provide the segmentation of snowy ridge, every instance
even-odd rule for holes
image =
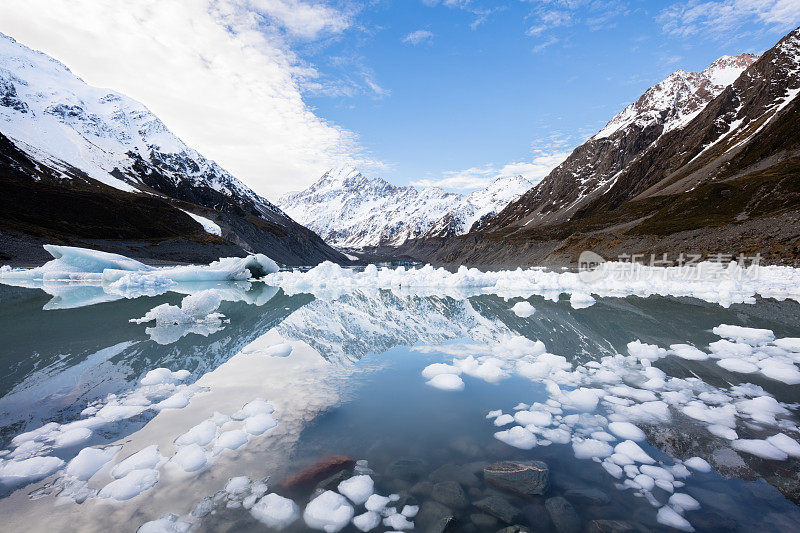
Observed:
[[[752,54],[746,53],[738,56],[723,56],[715,61],[700,73],[678,70],[659,83],[649,88],[638,100],[627,107],[610,121],[593,139],[607,138],[619,131],[634,125],[643,128],[660,122],[664,128],[663,133],[686,125],[712,100],[737,79],[745,69],[759,57]]]
[[[466,196],[445,191],[436,187],[417,188],[409,186],[395,186],[379,178],[368,178],[352,167],[345,166],[329,170],[307,190],[282,196],[278,204],[288,215],[317,233],[329,244],[347,248],[361,248],[367,246],[399,246],[408,240],[422,236],[443,236],[466,233],[477,223],[496,213],[531,187],[531,183],[520,176],[497,179],[486,188]]]
[[[227,196],[252,202],[261,213],[280,211],[214,162],[207,159],[184,143],[141,103],[113,91],[89,86],[60,62],[42,53],[30,49],[0,33],[0,132],[12,139],[17,146],[37,160],[53,164],[54,168],[61,170],[78,169],[93,179],[122,190],[131,192],[143,189],[141,176],[157,172],[167,177],[174,185],[207,186]]]

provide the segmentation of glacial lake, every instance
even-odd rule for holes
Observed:
[[[352,290],[330,295],[294,294],[256,282],[184,284],[158,295],[127,297],[92,284],[0,285],[0,508],[4,531],[138,531],[242,531],[360,531],[350,518],[365,515],[359,525],[378,520],[374,532],[413,527],[415,531],[501,531],[615,531],[796,531],[800,522],[800,461],[795,453],[800,386],[782,378],[780,360],[798,360],[789,343],[751,338],[768,329],[774,339],[800,338],[800,303],[767,298],[727,307],[688,297],[598,297],[592,306],[572,305],[566,295],[556,298],[394,292],[390,290]],[[221,297],[216,319],[169,326],[133,322],[161,304],[179,306],[187,296],[211,289]],[[524,493],[525,478],[504,487],[488,481],[485,471],[498,463],[529,465],[532,460],[547,463],[548,477],[539,494]],[[733,360],[756,353],[774,362],[757,371]],[[731,334],[713,330],[723,324],[756,329]],[[325,499],[309,505],[325,489]]]

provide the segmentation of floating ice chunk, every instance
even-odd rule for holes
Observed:
[[[266,413],[259,413],[245,419],[244,430],[251,435],[260,435],[277,425],[277,423],[272,416]]]
[[[465,386],[463,381],[459,375],[448,373],[446,374],[440,374],[433,376],[434,377],[425,383],[429,385],[441,390],[454,391],[458,391],[463,390]]]
[[[595,304],[596,300],[589,293],[581,292],[573,292],[570,297],[570,305],[575,309],[580,309],[589,307]]]
[[[280,343],[271,346],[262,351],[263,355],[274,357],[288,357],[292,353],[293,349],[291,345],[287,343]]]
[[[419,510],[419,506],[415,505],[405,505],[400,513],[407,518],[413,518],[418,514]]]
[[[381,516],[379,513],[372,511],[368,511],[360,515],[356,516],[352,519],[353,523],[360,531],[367,532],[377,527],[381,522]]]
[[[297,520],[299,513],[299,507],[290,499],[282,497],[274,493],[270,493],[259,500],[250,510],[251,515],[260,522],[273,529],[280,530],[285,528]]]
[[[177,438],[174,444],[181,446],[188,445],[193,443],[203,447],[208,444],[215,438],[217,427],[213,420],[205,420]]]
[[[274,407],[263,398],[257,398],[246,404],[239,410],[235,412],[230,417],[235,420],[242,420],[255,415],[263,413],[270,414],[274,412]]]
[[[602,461],[601,465],[610,475],[618,479],[620,479],[624,474],[623,469],[615,463],[608,461]]]
[[[514,413],[514,418],[519,424],[526,425],[534,425],[538,427],[546,427],[551,425],[552,421],[552,414],[547,411],[535,411],[521,410]]]
[[[189,404],[189,399],[184,391],[179,391],[155,405],[154,407],[159,410],[168,409],[181,409],[185,407]]]
[[[442,363],[435,363],[425,367],[422,371],[422,376],[428,379],[434,378],[435,376],[443,374],[454,374],[456,375],[461,374],[461,370],[454,366]]]
[[[683,493],[676,493],[669,497],[668,503],[674,507],[684,511],[690,511],[700,509],[700,503],[690,495]]]
[[[45,478],[60,468],[64,465],[64,461],[56,457],[48,456],[36,456],[25,459],[17,460],[11,460],[0,463],[0,485],[13,485],[19,483],[34,481]]]
[[[606,442],[590,438],[586,439],[578,439],[580,438],[572,440],[572,445],[575,457],[578,459],[601,458],[610,456],[613,452],[613,448]]]
[[[618,465],[623,466],[632,465],[636,462],[626,455],[621,453],[614,453],[608,458],[613,462]]]
[[[656,519],[661,524],[678,529],[683,531],[692,532],[695,530],[688,521],[669,506],[663,506],[658,511]]]
[[[711,465],[705,460],[699,457],[693,457],[684,461],[684,465],[696,471],[706,473],[711,471]]]
[[[731,445],[734,449],[748,453],[765,459],[780,460],[784,460],[788,457],[787,453],[765,440],[755,439],[739,439],[732,441]]]
[[[800,338],[781,338],[773,341],[773,344],[785,350],[796,353],[800,353]]]
[[[693,346],[688,344],[672,344],[669,351],[678,357],[689,360],[704,360],[709,358],[709,355]]]
[[[513,410],[517,411],[520,410],[526,410],[530,408],[530,405],[520,402],[514,408],[513,406]]]
[[[674,480],[673,474],[664,468],[658,466],[652,465],[643,464],[639,468],[642,473],[647,475],[656,480],[660,480],[667,481],[671,484]]]
[[[235,450],[247,443],[248,438],[245,432],[237,429],[224,432],[220,434],[214,446],[214,454],[217,455],[221,453],[225,450]]]
[[[652,491],[655,486],[655,480],[651,477],[645,474],[639,474],[634,477],[633,481],[643,489],[648,491]]]
[[[86,481],[90,478],[106,464],[112,460],[123,446],[112,446],[104,449],[96,448],[85,448],[78,453],[67,465],[66,470],[66,474],[73,476],[80,480]]]
[[[718,424],[710,424],[707,428],[711,433],[719,437],[729,440],[733,440],[738,439],[738,435],[735,430],[726,426]]]
[[[303,516],[304,520],[309,527],[313,529],[323,530],[327,533],[335,533],[347,526],[354,514],[353,508],[344,497],[337,493],[329,490],[324,492],[309,502],[305,509]]]
[[[595,389],[590,389],[582,387],[571,391],[565,392],[562,402],[564,406],[580,411],[586,412],[590,412],[596,409],[600,397]]]
[[[494,410],[489,412],[486,416],[487,419],[496,418],[503,414],[502,410]]]
[[[180,447],[171,460],[186,472],[193,472],[202,469],[207,464],[207,459],[205,451],[202,447],[195,443]]]
[[[151,469],[136,469],[128,472],[125,476],[115,480],[103,487],[98,494],[99,497],[112,499],[120,501],[128,500],[140,494],[155,485],[158,480],[158,474],[157,470]]]
[[[374,492],[374,483],[371,477],[367,475],[357,475],[341,482],[337,487],[339,492],[351,500],[354,504],[359,505],[364,504]]]
[[[631,440],[626,440],[616,445],[614,449],[614,452],[622,454],[629,457],[639,463],[652,464],[656,462],[637,444]]]
[[[800,443],[794,439],[782,433],[777,434],[767,438],[766,441],[790,456],[795,457],[800,457]]]
[[[146,313],[143,317],[130,321],[139,324],[155,321],[157,326],[183,325],[208,320],[218,321],[223,316],[215,313],[221,303],[220,291],[216,289],[209,289],[186,296],[182,301],[180,308],[166,303],[155,307]]]
[[[224,490],[230,494],[241,494],[245,492],[248,488],[251,482],[250,478],[246,476],[238,476],[230,479],[227,483]]]
[[[394,514],[387,517],[383,520],[384,525],[393,529],[393,530],[400,531],[414,528],[414,524],[401,514]]]
[[[511,309],[513,313],[522,318],[527,318],[533,315],[536,311],[534,307],[527,301],[520,301],[515,304]]]
[[[92,436],[92,432],[90,429],[83,427],[78,427],[70,430],[58,433],[53,442],[53,446],[56,448],[62,448],[74,446],[87,440]]]
[[[161,518],[151,521],[145,523],[137,529],[136,533],[186,533],[191,527],[191,523],[178,520],[179,516],[169,513],[162,516]]]
[[[725,426],[731,428],[735,428],[736,424],[736,414],[737,410],[735,406],[730,404],[717,407],[710,407],[699,401],[693,401],[682,408],[683,413],[690,417],[703,422]]]
[[[515,420],[514,416],[507,414],[502,414],[496,417],[494,421],[494,425],[500,427],[507,425],[514,422]]]
[[[210,420],[217,426],[221,426],[223,425],[231,420],[230,416],[224,414],[219,412],[215,411],[212,416]]]
[[[144,378],[140,379],[140,384],[144,386],[148,386],[166,384],[175,384],[183,380],[187,377],[182,371],[173,372],[167,368],[157,368],[147,372]]]
[[[643,431],[632,423],[626,422],[610,422],[607,428],[614,434],[621,438],[628,440],[639,441],[645,440],[645,435]]]
[[[764,329],[751,328],[733,325],[722,324],[712,329],[713,333],[721,337],[733,340],[739,343],[743,343],[755,346],[768,343],[775,339],[774,333],[770,330]]]
[[[735,405],[740,414],[749,416],[753,420],[757,422],[776,425],[776,415],[789,413],[789,411],[773,398],[769,396],[760,396],[752,399],[737,401]]]
[[[746,373],[753,373],[759,370],[758,366],[745,360],[736,358],[724,358],[717,361],[717,365],[731,372]]]
[[[159,453],[157,445],[151,445],[131,455],[116,465],[111,471],[112,476],[116,478],[121,478],[125,476],[129,473],[135,470],[150,469],[155,469],[159,463],[163,458]]]
[[[535,356],[540,355],[546,352],[546,347],[542,341],[538,340],[534,341],[523,336],[519,335],[504,335],[497,344],[493,348],[493,352],[497,355],[505,357],[519,358],[525,356]]]
[[[780,361],[775,358],[771,358],[758,361],[761,368],[761,373],[767,377],[788,384],[792,385],[800,383],[800,371],[792,363]]]
[[[372,494],[367,500],[365,504],[366,510],[378,512],[382,511],[391,500],[389,497],[381,496],[377,494]]]
[[[482,379],[491,383],[498,382],[508,377],[508,373],[502,369],[503,362],[495,358],[490,358],[486,359],[482,362],[477,361],[472,355],[463,360],[456,360],[452,363],[462,370],[465,374]]]
[[[495,438],[509,445],[517,448],[526,450],[531,449],[537,445],[537,439],[535,435],[526,429],[520,426],[515,426],[510,429],[494,433]]]
[[[628,353],[633,356],[641,360],[648,360],[653,361],[665,356],[668,352],[666,350],[657,346],[643,343],[639,339],[631,342],[627,344]]]

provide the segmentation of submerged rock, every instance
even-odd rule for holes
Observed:
[[[497,526],[498,522],[497,518],[493,516],[487,514],[481,513],[470,514],[470,520],[480,531],[484,531],[488,530]]]
[[[428,498],[431,496],[433,489],[433,482],[425,480],[417,483],[412,486],[409,490],[410,494],[416,497],[421,499]]]
[[[610,503],[611,499],[609,495],[601,490],[594,488],[577,488],[573,489],[567,490],[564,495],[568,499],[573,501],[584,502],[593,505],[604,505]]]
[[[574,508],[565,498],[559,496],[547,499],[545,505],[552,521],[555,526],[558,533],[578,533],[581,529],[581,520]]]
[[[468,487],[474,487],[479,485],[479,479],[469,467],[450,463],[452,464],[446,464],[433,471],[428,478],[435,483],[443,481],[455,481]]]
[[[423,476],[427,469],[427,465],[423,460],[416,458],[400,458],[389,465],[386,472],[387,476],[392,477],[406,481],[413,481]]]
[[[514,525],[501,529],[496,533],[531,533],[531,531],[528,527],[520,525]]]
[[[495,495],[491,495],[474,503],[475,507],[509,524],[513,524],[517,519],[521,517],[521,512],[504,498]]]
[[[454,509],[461,509],[467,507],[469,503],[465,493],[461,486],[456,481],[445,481],[434,484],[431,496],[435,500],[444,505]]]
[[[644,533],[648,530],[640,524],[621,520],[593,520],[588,527],[588,533]]]
[[[437,502],[429,500],[423,503],[416,517],[415,522],[420,530],[428,532],[441,532],[445,531],[455,523],[455,518],[451,509]]]
[[[345,456],[332,455],[324,457],[316,463],[285,479],[280,485],[287,491],[296,493],[314,488],[317,484],[344,470],[351,470],[356,464],[355,459]]]
[[[484,478],[489,484],[527,496],[545,494],[549,488],[549,469],[546,463],[539,461],[533,461],[529,463],[507,461],[488,465],[483,470]]]

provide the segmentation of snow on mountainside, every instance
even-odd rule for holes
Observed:
[[[279,199],[278,205],[291,217],[318,233],[329,244],[345,248],[361,248],[371,246],[398,246],[423,234],[440,236],[466,233],[475,224],[494,214],[531,187],[528,181],[520,177],[500,178],[485,189],[473,192],[469,196],[448,192],[436,187],[417,188],[410,186],[395,186],[379,178],[368,178],[352,167],[340,167],[327,172],[307,190],[288,194]]]
[[[603,129],[580,146],[534,188],[486,223],[491,227],[496,228],[511,224],[521,225],[558,223],[568,219],[587,202],[604,194],[612,187],[621,173],[645,151],[669,133],[683,128],[701,113],[705,107],[735,81],[759,57],[745,52],[737,56],[723,56],[699,73],[678,70],[659,83],[651,87],[634,102],[610,120]]]
[[[742,72],[758,58],[752,54],[747,53],[737,56],[723,56],[715,61],[700,73],[678,70],[661,82],[650,88],[635,102],[631,104],[618,114],[600,131],[592,138],[597,139],[608,137],[614,133],[633,124],[643,128],[658,122],[663,123],[663,133],[686,125],[714,98],[737,79]]]
[[[277,212],[275,207],[216,164],[187,146],[141,103],[113,91],[89,86],[58,61],[40,52],[32,50],[0,33],[0,130],[32,158],[60,170],[78,169],[93,179],[122,190],[132,192],[152,185],[145,183],[143,176],[155,171],[165,176],[174,187],[203,185],[225,195],[252,203],[259,213]]]

